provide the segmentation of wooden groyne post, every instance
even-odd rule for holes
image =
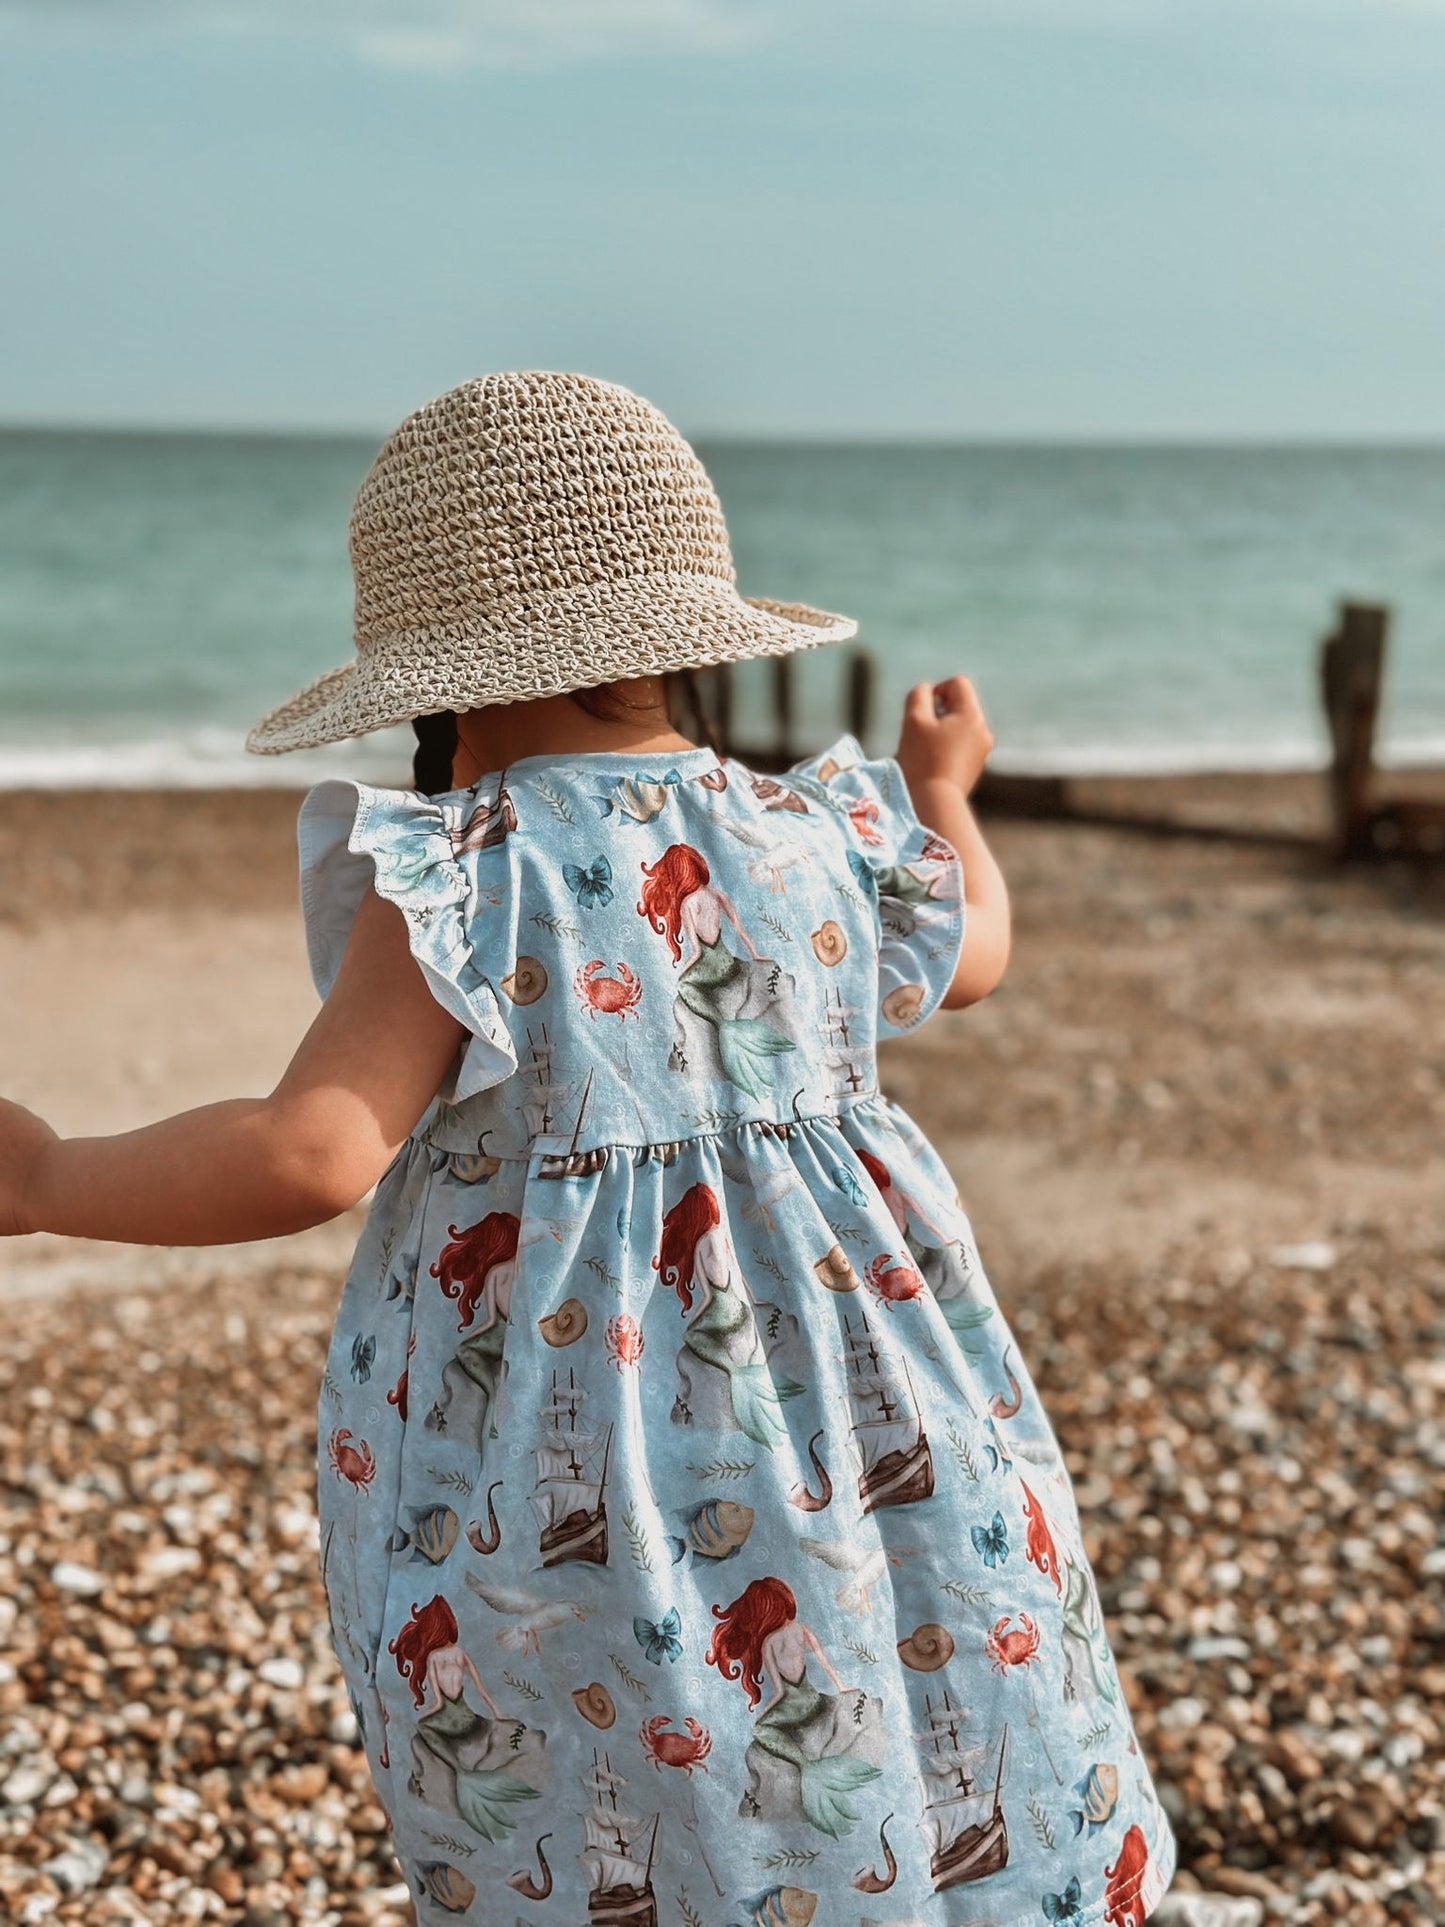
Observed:
[[[1339,858],[1368,853],[1372,847],[1371,824],[1373,803],[1374,745],[1383,679],[1390,611],[1383,605],[1345,601],[1340,606],[1337,628],[1322,643],[1320,658],[1322,692],[1332,748],[1332,759],[1329,775],[1334,853]]]

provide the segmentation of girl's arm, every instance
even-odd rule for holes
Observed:
[[[214,1103],[134,1131],[108,1137],[62,1139],[25,1108],[0,1100],[0,1236],[42,1231],[107,1240],[166,1245],[204,1245],[280,1236],[326,1220],[355,1205],[386,1169],[437,1091],[467,1032],[435,1002],[409,949],[404,919],[397,907],[370,893],[361,906],[333,989],[271,1096]]]
[[[897,758],[918,816],[925,826],[951,843],[961,859],[965,881],[966,929],[959,965],[941,1007],[954,1010],[979,1001],[999,985],[1008,964],[1011,944],[1011,919],[1007,887],[967,802],[994,744],[972,681],[960,675],[938,684],[919,683],[908,695]]]

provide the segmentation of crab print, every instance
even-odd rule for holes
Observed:
[[[1035,1622],[1027,1613],[1019,1613],[1019,1629],[1009,1629],[1011,1614],[1000,1618],[985,1636],[985,1647],[997,1671],[1001,1673],[1013,1667],[1028,1667],[1036,1660],[1040,1646],[1040,1634]]]
[[[880,1306],[887,1308],[916,1299],[925,1292],[925,1280],[915,1267],[895,1260],[891,1254],[881,1253],[866,1267],[864,1275],[868,1289]]]
[[[606,967],[602,960],[594,959],[578,967],[573,979],[574,988],[582,1008],[594,1021],[599,1014],[615,1014],[624,1020],[629,1014],[640,1019],[638,1008],[642,995],[642,983],[625,963],[618,962],[615,975],[604,975]]]
[[[371,1448],[364,1439],[351,1444],[352,1433],[347,1429],[336,1429],[328,1440],[328,1457],[337,1476],[363,1492],[371,1485],[376,1473],[376,1460]]]
[[[609,1360],[620,1370],[640,1364],[646,1342],[640,1324],[631,1314],[620,1314],[609,1320],[606,1330],[606,1343]]]
[[[644,1723],[639,1735],[646,1756],[658,1771],[664,1766],[681,1770],[690,1778],[694,1770],[707,1771],[706,1762],[712,1748],[711,1734],[693,1717],[684,1721],[685,1731],[672,1731],[671,1716],[656,1716]]]

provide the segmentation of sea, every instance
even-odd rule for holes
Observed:
[[[891,752],[907,687],[962,671],[975,681],[996,739],[995,768],[1066,773],[1316,768],[1328,760],[1317,656],[1341,598],[1385,601],[1393,612],[1378,752],[1384,764],[1445,763],[1445,448],[802,444],[698,440],[728,517],[741,590],[852,614],[878,667],[869,752]],[[0,787],[301,784],[342,772],[381,782],[406,780],[411,733],[397,730],[300,756],[248,757],[242,739],[250,722],[352,653],[347,513],[379,437],[13,430],[0,433]],[[797,656],[799,753],[822,746],[843,728],[846,643]],[[739,731],[754,743],[771,740],[769,666],[752,662],[738,672]]]

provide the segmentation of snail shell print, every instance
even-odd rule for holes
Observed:
[[[500,987],[513,1003],[522,1006],[533,1004],[545,993],[548,985],[548,973],[540,960],[530,955],[520,955],[516,960],[514,971],[500,980]]]
[[[831,968],[843,960],[848,948],[846,936],[837,922],[830,919],[824,921],[811,936],[812,947],[820,962]]]
[[[903,1663],[912,1670],[920,1672],[932,1672],[940,1670],[954,1655],[955,1641],[947,1629],[937,1623],[927,1622],[919,1625],[908,1638],[898,1643],[898,1654]]]
[[[608,1689],[599,1682],[595,1682],[576,1690],[572,1694],[574,1704],[579,1714],[594,1727],[605,1730],[613,1726],[616,1718],[616,1705]]]
[[[846,1253],[840,1244],[834,1244],[825,1255],[814,1266],[815,1274],[822,1285],[836,1293],[848,1293],[858,1289],[859,1279]]]
[[[553,1312],[538,1319],[538,1328],[545,1341],[554,1348],[563,1348],[577,1342],[588,1330],[588,1316],[586,1308],[577,1297],[568,1297]]]
[[[895,987],[883,1000],[882,1011],[888,1022],[895,1027],[903,1027],[913,1022],[918,1016],[923,1004],[925,992],[922,985],[906,984]]]

